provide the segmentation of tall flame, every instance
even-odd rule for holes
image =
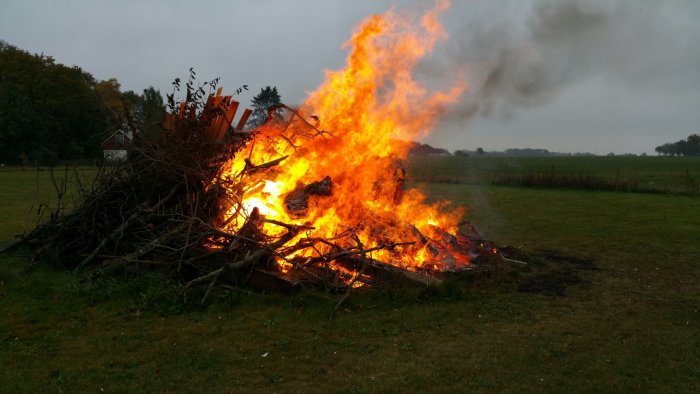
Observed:
[[[310,94],[289,124],[271,122],[261,127],[253,141],[226,165],[222,177],[250,176],[247,189],[235,192],[240,202],[229,209],[226,230],[234,231],[240,228],[255,207],[267,218],[284,222],[311,226],[315,229],[296,237],[334,237],[351,227],[366,249],[388,244],[402,244],[392,248],[375,250],[371,258],[409,269],[443,269],[445,263],[444,248],[431,247],[426,238],[446,245],[457,233],[461,210],[443,213],[438,205],[428,205],[419,190],[403,190],[404,171],[401,162],[406,156],[409,145],[403,141],[423,136],[432,128],[445,108],[456,100],[466,87],[459,79],[451,90],[431,92],[413,77],[413,70],[421,59],[432,51],[436,43],[448,37],[437,17],[449,7],[449,1],[441,0],[420,18],[399,14],[393,10],[366,18],[343,47],[349,50],[345,68],[326,72],[326,81]],[[302,215],[294,214],[285,203],[286,197],[326,178],[330,179],[332,191],[310,195]],[[248,167],[276,161],[277,167],[258,175],[245,173]],[[262,229],[270,237],[284,232],[282,227],[266,224]],[[451,256],[452,264],[469,264],[469,257],[460,254]],[[298,252],[304,255],[318,253],[313,247]]]

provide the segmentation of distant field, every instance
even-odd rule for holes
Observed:
[[[183,305],[173,282],[148,272],[134,278],[79,274],[41,264],[28,269],[26,251],[0,256],[0,392],[11,392],[414,392],[697,392],[700,379],[700,289],[697,282],[700,275],[700,198],[691,196],[431,183],[411,183],[424,190],[431,200],[446,199],[467,208],[467,216],[482,234],[528,265],[514,272],[473,282],[456,280],[435,288],[356,291],[333,321],[327,319],[338,297],[318,290],[289,295],[253,294],[235,290],[213,294],[211,306]],[[25,217],[36,189],[36,172],[0,174],[0,204],[3,220],[1,242],[20,230],[21,221],[5,222],[6,218]],[[471,171],[485,171],[500,160],[438,160],[425,173],[441,173],[441,164],[452,163],[451,171],[471,163]],[[52,187],[47,174],[39,173],[39,194],[50,199]],[[594,172],[610,170],[602,161],[594,161]],[[674,165],[657,174],[672,173]]]
[[[613,187],[617,184],[622,191],[628,187],[640,191],[651,191],[694,194],[700,193],[700,157],[532,157],[472,157],[412,157],[408,162],[408,170],[409,178],[421,182],[459,183],[472,184],[515,183],[526,177],[538,177],[543,179],[561,177],[580,179],[584,182],[589,179],[602,181]]]

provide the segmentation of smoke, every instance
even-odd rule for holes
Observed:
[[[495,106],[523,106],[536,105],[550,100],[557,91],[568,84],[585,77],[590,71],[581,55],[587,50],[586,43],[597,41],[595,35],[604,30],[608,22],[606,15],[595,9],[585,9],[577,2],[565,2],[552,5],[541,5],[536,8],[536,12],[529,24],[528,40],[521,42],[512,39],[498,44],[495,58],[486,60],[487,67],[483,71],[483,81],[477,91],[482,106],[481,110],[488,114]],[[491,44],[494,38],[501,40],[496,30],[489,33],[478,35],[476,45],[482,51],[494,48]],[[502,32],[505,38],[509,38],[506,32]]]
[[[420,69],[429,80],[435,72],[443,75],[446,68],[465,67],[470,89],[461,103],[448,114],[448,121],[462,122],[475,116],[491,116],[510,117],[521,109],[545,104],[553,100],[566,89],[595,80],[602,80],[613,89],[617,88],[674,92],[698,88],[700,84],[700,51],[697,50],[699,31],[696,21],[700,13],[700,2],[605,1],[562,0],[558,1],[538,1],[505,16],[499,14],[499,7],[482,10],[466,7],[458,11],[461,17],[455,32],[451,33],[450,43],[440,64],[427,63]]]

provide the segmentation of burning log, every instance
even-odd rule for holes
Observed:
[[[285,196],[284,201],[284,205],[287,212],[292,218],[297,219],[303,218],[307,215],[309,206],[309,198],[313,196],[328,196],[332,195],[332,188],[333,184],[330,177],[326,176],[320,181],[314,182],[306,186],[299,187]]]
[[[390,196],[393,204],[399,204],[403,198],[406,176],[406,171],[402,161],[398,159],[393,159],[387,166],[386,171],[381,173],[379,177],[373,184],[374,198],[377,199],[383,196]]]
[[[359,271],[365,264],[365,269],[359,279],[362,283],[370,285],[377,285],[383,283],[395,283],[416,285],[421,287],[428,286],[433,286],[441,284],[442,280],[425,272],[421,273],[399,268],[373,259],[365,260],[347,258],[338,260],[338,264],[352,271]]]
[[[244,168],[243,172],[246,172],[250,174],[269,169],[278,165],[289,156],[284,156],[262,164],[257,165],[253,164],[249,159],[244,159],[246,165]]]

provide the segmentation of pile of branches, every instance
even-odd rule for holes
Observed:
[[[5,249],[28,243],[32,252],[32,259],[64,265],[79,270],[97,267],[104,270],[131,270],[146,267],[161,269],[177,278],[186,287],[207,286],[203,303],[215,285],[277,290],[309,285],[343,293],[339,306],[358,281],[367,284],[395,279],[423,284],[438,283],[438,279],[371,260],[371,253],[378,249],[400,249],[404,244],[387,242],[378,246],[366,247],[351,227],[331,238],[314,238],[310,227],[280,222],[266,218],[254,208],[234,233],[223,229],[242,207],[242,198],[255,176],[274,169],[284,158],[265,163],[253,163],[248,160],[241,176],[227,177],[221,175],[223,165],[242,150],[257,134],[230,127],[230,116],[239,104],[213,94],[218,80],[195,86],[193,72],[185,87],[185,100],[176,104],[173,95],[168,95],[168,112],[165,116],[163,130],[155,135],[136,134],[126,160],[101,167],[93,182],[87,185],[79,184],[80,202],[71,210],[65,209],[66,184],[57,187],[59,202],[50,219]],[[287,200],[291,212],[303,212],[306,196],[330,194],[331,180],[325,179],[308,186]],[[286,107],[314,137],[328,134],[305,120],[291,108]],[[445,242],[457,245],[483,244],[481,239],[469,239],[466,234],[463,239],[449,238]],[[271,237],[261,230],[264,225],[281,226],[282,233]],[[290,272],[283,275],[277,267],[279,261],[286,262]],[[315,250],[300,257],[298,251]],[[177,91],[180,82],[174,82]]]
[[[213,120],[223,115],[224,108],[218,107],[205,108],[205,101],[216,87],[217,79],[195,87],[193,71],[186,85],[186,99],[177,106],[172,95],[168,95],[169,123],[158,133],[147,135],[136,133],[126,160],[103,164],[92,182],[85,184],[78,182],[78,205],[67,210],[66,183],[56,184],[58,201],[48,220],[4,249],[8,250],[23,244],[29,245],[32,252],[32,261],[45,261],[79,269],[98,266],[105,268],[135,266],[167,267],[185,279],[209,273],[211,263],[215,257],[222,255],[219,260],[241,265],[240,261],[249,258],[249,250],[234,249],[214,251],[205,244],[212,238],[232,240],[236,237],[216,229],[217,218],[221,217],[222,201],[229,185],[222,185],[218,177],[221,166],[245,144],[250,135],[229,132],[224,143],[213,142],[207,135]],[[180,87],[180,80],[173,82],[177,91]]]
[[[140,269],[144,267],[159,268],[173,275],[187,287],[199,285],[209,286],[204,299],[216,283],[272,289],[296,285],[304,281],[336,291],[347,291],[368,270],[368,255],[374,249],[366,249],[351,229],[333,239],[304,238],[293,245],[286,245],[301,232],[310,231],[309,227],[288,224],[266,219],[255,208],[235,234],[223,231],[226,211],[238,203],[236,193],[246,189],[245,177],[225,178],[220,176],[222,166],[242,149],[255,134],[242,132],[229,126],[223,139],[211,140],[212,123],[227,113],[228,107],[211,105],[218,80],[195,86],[194,72],[186,84],[184,101],[176,103],[173,95],[168,95],[168,112],[165,117],[163,130],[155,135],[136,134],[126,160],[102,166],[91,184],[78,183],[79,202],[73,209],[67,209],[65,182],[56,185],[58,201],[48,220],[3,249],[8,250],[22,244],[29,245],[32,261],[44,261],[80,270],[97,267],[109,271]],[[309,258],[287,259],[292,253],[322,243],[328,252]],[[275,268],[275,259],[286,259],[298,272],[293,282]],[[249,174],[266,171],[280,162],[249,163],[245,170]],[[267,223],[283,227],[286,232],[274,237],[266,236],[260,229]],[[355,276],[330,269],[327,262],[342,261],[356,272]],[[175,80],[175,89],[179,90],[180,80]],[[395,245],[382,245],[382,249]]]

